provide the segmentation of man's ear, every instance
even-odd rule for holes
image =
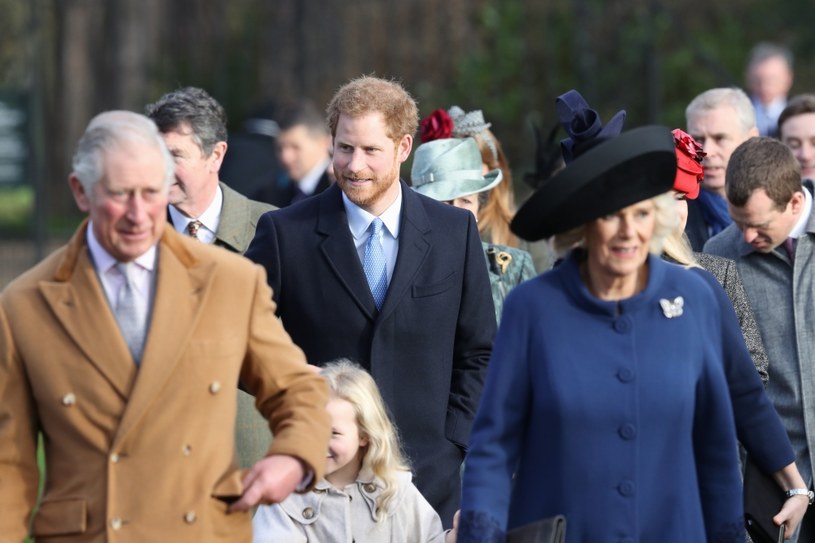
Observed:
[[[400,163],[406,161],[409,156],[412,149],[413,137],[408,134],[404,134],[397,145],[397,155]]]
[[[78,208],[82,211],[86,213],[90,211],[90,197],[85,190],[85,188],[76,175],[72,173],[69,177],[69,185]]]
[[[800,214],[804,208],[804,206],[806,199],[805,195],[801,191],[796,191],[793,195],[790,201],[791,211],[796,215]]]
[[[227,150],[227,142],[223,141],[219,141],[214,145],[211,153],[209,158],[210,162],[210,166],[215,172],[219,171],[221,166],[224,159],[225,154]]]

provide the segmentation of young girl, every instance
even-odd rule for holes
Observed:
[[[311,491],[304,494],[294,494],[279,504],[259,507],[253,519],[253,543],[271,543],[279,541],[290,543],[386,543],[455,543],[455,534],[445,535],[439,517],[412,483],[411,475],[401,451],[395,428],[388,417],[380,394],[371,376],[363,369],[346,359],[325,365],[321,372],[328,382],[331,394],[327,408],[332,420],[332,436],[327,454],[326,475]]]

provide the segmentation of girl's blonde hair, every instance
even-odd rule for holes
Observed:
[[[694,256],[689,240],[685,234],[676,230],[669,234],[666,238],[663,245],[663,254],[675,262],[681,265],[689,268],[696,267],[701,267],[697,262]]]
[[[378,523],[387,517],[391,503],[398,490],[398,475],[400,471],[409,471],[410,467],[402,451],[396,428],[389,418],[384,402],[373,378],[361,367],[347,359],[339,359],[324,366],[320,373],[327,380],[332,397],[347,401],[353,406],[360,435],[368,439],[362,461],[362,469],[368,469],[384,483],[384,490],[376,500],[375,518]]]

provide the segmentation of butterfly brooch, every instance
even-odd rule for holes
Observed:
[[[666,318],[670,319],[681,316],[683,313],[684,300],[682,296],[678,296],[672,300],[666,299],[660,299],[659,303]]]

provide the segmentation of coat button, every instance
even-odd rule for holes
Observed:
[[[619,432],[620,436],[626,440],[630,440],[634,438],[637,433],[636,428],[633,424],[625,424],[620,427]]]
[[[61,402],[64,406],[69,407],[75,404],[76,402],[76,397],[74,393],[66,393],[62,398]]]
[[[187,444],[182,447],[182,454],[185,456],[190,456],[192,452],[192,447],[188,444]]]
[[[196,511],[189,511],[184,514],[184,521],[188,524],[193,524],[197,520],[197,516],[195,512]]]
[[[631,369],[627,368],[622,368],[618,371],[617,376],[620,381],[624,383],[628,383],[634,380],[634,373]]]
[[[614,321],[613,327],[617,332],[622,334],[626,333],[630,330],[631,324],[627,317],[621,317]]]
[[[635,488],[634,482],[627,480],[623,480],[618,486],[618,492],[623,496],[627,497],[633,495]]]
[[[116,530],[122,529],[121,528],[123,524],[123,523],[122,519],[118,517],[115,517],[110,520],[110,525],[111,529]]]
[[[367,483],[363,485],[363,489],[365,492],[369,494],[373,493],[376,489],[375,485],[371,483]]]
[[[303,510],[302,514],[305,519],[309,520],[313,518],[315,514],[313,509],[311,507],[307,507]]]
[[[118,453],[114,453],[110,455],[110,461],[115,464],[119,462],[120,460],[120,455],[116,454]]]
[[[221,385],[218,381],[214,381],[209,385],[209,390],[211,394],[217,394],[221,389]]]

